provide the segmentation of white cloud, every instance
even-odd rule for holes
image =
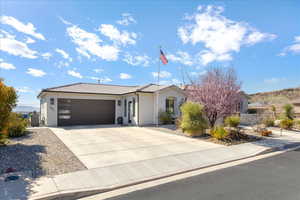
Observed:
[[[69,70],[67,71],[68,75],[81,79],[84,77],[80,74],[80,73],[73,70]]]
[[[0,69],[9,70],[13,70],[17,68],[13,65],[13,64],[5,62],[4,61],[3,59],[0,59]]]
[[[16,40],[15,41],[15,36],[12,35],[5,31],[1,30],[0,35],[0,50],[1,50],[15,56],[20,56],[26,58],[34,59],[37,58],[37,51],[36,51],[29,49],[26,43]]]
[[[148,66],[150,62],[150,57],[146,55],[134,55],[134,56],[128,53],[127,52],[124,56],[123,61],[131,65],[136,66]]]
[[[54,64],[59,68],[68,67],[69,65],[69,63],[64,61],[60,61],[57,63]]]
[[[0,21],[2,24],[6,24],[14,28],[18,31],[32,36],[36,38],[41,40],[45,40],[45,38],[41,33],[37,33],[36,30],[35,26],[31,23],[29,23],[25,24],[21,22],[15,18],[10,16],[1,16]]]
[[[108,77],[103,77],[99,79],[100,81],[100,83],[107,83],[112,81],[113,80]]]
[[[199,53],[199,58],[203,60],[201,63],[204,65],[214,61],[226,61],[232,59],[232,53],[239,52],[242,46],[253,45],[259,42],[276,39],[276,35],[272,34],[259,32],[259,31],[248,24],[244,22],[239,22],[231,20],[227,18],[222,15],[224,8],[219,6],[209,6],[205,7],[201,7],[198,12],[193,15],[186,18],[189,22],[185,25],[178,28],[178,35],[181,39],[184,44],[189,43],[195,45],[199,43],[202,43],[206,49]]]
[[[103,35],[107,37],[111,40],[117,44],[128,45],[126,44],[132,45],[136,44],[136,42],[135,40],[137,36],[136,33],[130,33],[126,31],[119,31],[117,28],[110,24],[101,24],[99,28],[98,29]]]
[[[125,73],[120,73],[120,77],[119,75],[120,79],[130,79],[133,77],[129,74]]]
[[[100,73],[104,71],[103,69],[99,68],[95,69],[92,70],[96,73]]]
[[[28,44],[31,44],[36,42],[36,41],[29,37],[28,36],[25,42]]]
[[[227,53],[228,54],[221,54],[219,55],[207,50],[203,50],[199,52],[196,56],[197,59],[198,57],[199,62],[203,64],[201,65],[206,65],[211,62],[216,61],[227,61],[232,60],[232,58],[231,54]]]
[[[57,48],[54,50],[61,55],[62,55],[63,58],[69,60],[69,62],[72,62],[72,58],[70,57],[68,53],[61,49]]]
[[[46,75],[46,74],[43,70],[31,68],[28,68],[26,73],[31,75],[35,77],[42,77],[42,76]]]
[[[285,48],[283,50],[279,55],[281,56],[285,56],[288,52],[291,52],[295,54],[300,54],[300,36],[296,36],[294,39],[294,43],[292,45],[288,46]]]
[[[169,78],[173,75],[169,72],[165,71],[161,71],[159,75],[160,78]],[[152,72],[152,76],[154,77],[158,77],[158,72]]]
[[[160,81],[160,85],[180,85],[182,82],[177,79],[172,79],[170,80],[164,80]]]
[[[16,88],[17,92],[24,93],[31,93],[32,92],[29,87],[23,86],[25,87],[22,87]]]
[[[264,83],[271,84],[276,84],[286,80],[286,78],[277,78],[273,77],[273,78],[266,79],[265,78]]]
[[[100,78],[92,76],[88,76],[87,78],[94,80],[100,80]]]
[[[76,48],[76,51],[80,54],[88,58],[89,59],[92,57],[85,51],[79,48]]]
[[[250,45],[267,40],[272,40],[276,38],[276,35],[272,34],[257,32],[259,31],[255,31],[248,35],[248,37],[246,39],[246,43],[250,44]]]
[[[174,62],[180,63],[184,65],[190,66],[194,64],[195,64],[193,59],[187,52],[181,51],[177,51],[176,54],[170,54],[166,55],[167,59]]]
[[[127,26],[131,24],[135,24],[137,23],[136,21],[130,13],[123,13],[122,15],[122,19],[117,21],[118,24],[122,25]]]
[[[114,61],[118,59],[119,50],[118,47],[109,45],[101,45],[99,44],[103,42],[96,34],[88,32],[76,26],[72,26],[67,28],[67,32],[68,34],[72,39],[73,43],[74,43],[79,46],[76,49],[78,53],[89,58],[90,54],[99,57],[104,60],[110,61]]]
[[[191,76],[202,76],[206,74],[208,72],[206,70],[199,72],[195,72],[195,71],[190,73]]]
[[[52,54],[48,52],[44,53],[40,55],[45,59],[48,60],[50,59],[51,56],[52,58]]]

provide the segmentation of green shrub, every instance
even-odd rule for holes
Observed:
[[[270,118],[267,118],[263,119],[262,123],[267,127],[273,127],[274,125],[274,120]]]
[[[296,128],[300,129],[300,119],[296,119],[298,120],[294,120],[294,124],[295,128]]]
[[[240,117],[236,116],[230,116],[226,118],[225,121],[225,125],[230,127],[234,127],[235,128],[239,126],[240,122]]]
[[[26,130],[28,123],[28,121],[27,120],[22,118],[21,115],[20,115],[16,113],[11,113],[9,117],[8,129],[9,137],[20,137],[25,135],[26,134]]]
[[[206,118],[205,117],[203,111],[203,106],[197,103],[187,102],[181,106],[182,118],[180,125],[183,131],[193,136],[195,136],[199,134],[203,134],[205,129],[208,127]]]
[[[229,134],[230,133],[226,130],[225,129],[223,126],[216,126],[218,127],[214,127],[211,131],[211,136],[219,140],[225,139]]]
[[[286,129],[291,129],[292,128],[294,123],[293,120],[287,118],[282,120],[281,119],[280,126],[281,128]]]
[[[286,118],[292,120],[294,119],[294,109],[293,105],[289,104],[285,104],[283,107],[284,113],[283,111],[283,116],[281,117]]]
[[[160,111],[159,114],[159,121],[163,124],[171,124],[173,121],[172,114],[167,112]]]

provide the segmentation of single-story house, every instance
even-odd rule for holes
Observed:
[[[82,83],[74,83],[76,84],[65,85],[51,88],[43,89],[38,96],[40,100],[40,116],[41,124],[47,126],[89,125],[100,124],[117,124],[120,117],[122,117],[123,124],[141,125],[156,124],[158,119],[158,111],[167,111],[172,113],[176,117],[180,115],[179,107],[185,100],[185,95],[183,90],[175,85],[161,85],[151,84],[139,86],[126,86],[102,84]]]

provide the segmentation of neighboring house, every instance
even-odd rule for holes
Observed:
[[[247,113],[248,110],[249,98],[247,94],[245,92],[241,91],[240,94],[241,98],[239,104],[237,106],[237,112],[242,113]]]
[[[174,117],[178,117],[180,113],[179,108],[185,99],[184,91],[175,85],[159,86],[154,84],[150,84],[141,86],[127,86],[85,83],[74,83],[76,84],[65,85],[51,88],[43,89],[38,96],[40,100],[40,117],[41,123],[47,126],[89,125],[98,124],[114,124],[118,123],[118,118],[123,117],[123,124],[141,125],[156,124],[158,117],[158,111],[167,111],[172,112]],[[157,102],[157,95],[158,97],[158,105]]]

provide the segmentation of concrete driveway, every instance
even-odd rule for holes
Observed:
[[[157,158],[197,151],[201,151],[213,148],[220,147],[220,145],[181,136],[166,133],[146,128],[136,127],[103,126],[102,126],[73,126],[75,127],[54,128],[50,128],[79,159],[86,167],[90,169],[94,168],[105,167],[113,165],[128,163],[144,160],[148,160]]]

